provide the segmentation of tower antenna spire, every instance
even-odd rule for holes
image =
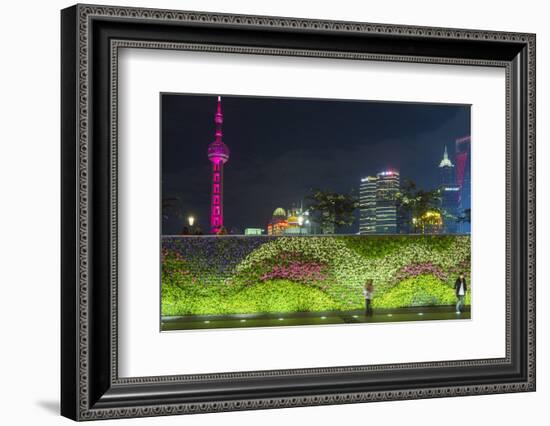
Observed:
[[[440,168],[449,167],[454,167],[453,163],[451,161],[448,156],[447,146],[445,145],[443,158],[440,163],[439,166]]]

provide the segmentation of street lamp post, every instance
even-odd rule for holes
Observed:
[[[195,222],[195,220],[194,216],[189,216],[188,218],[188,222],[190,229],[190,231],[191,235],[193,233],[192,230],[193,226]]]

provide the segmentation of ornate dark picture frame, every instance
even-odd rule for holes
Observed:
[[[75,420],[83,420],[255,409],[527,391],[535,391],[535,35],[516,33],[345,22],[82,5],[76,5],[61,11],[62,89],[62,267],[61,414]],[[117,57],[120,47],[191,50],[350,59],[500,67],[506,70],[506,203],[506,354],[505,358],[365,366],[329,366],[325,368],[172,376],[123,378],[118,377],[117,338]]]

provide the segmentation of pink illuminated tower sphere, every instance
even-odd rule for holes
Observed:
[[[223,225],[223,166],[229,159],[229,148],[222,142],[222,129],[223,117],[221,103],[221,97],[218,95],[217,110],[215,117],[216,130],[215,131],[215,140],[208,146],[208,157],[212,164],[211,204],[210,219],[211,234],[218,234]]]

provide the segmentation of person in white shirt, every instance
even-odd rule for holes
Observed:
[[[467,290],[467,286],[465,278],[464,273],[460,273],[459,278],[455,282],[454,288],[457,299],[456,308],[456,313],[461,313],[464,305],[464,300]]]
[[[373,314],[372,306],[371,305],[374,292],[374,287],[371,279],[368,279],[363,288],[363,292],[365,300],[365,312],[366,316],[372,316]]]

